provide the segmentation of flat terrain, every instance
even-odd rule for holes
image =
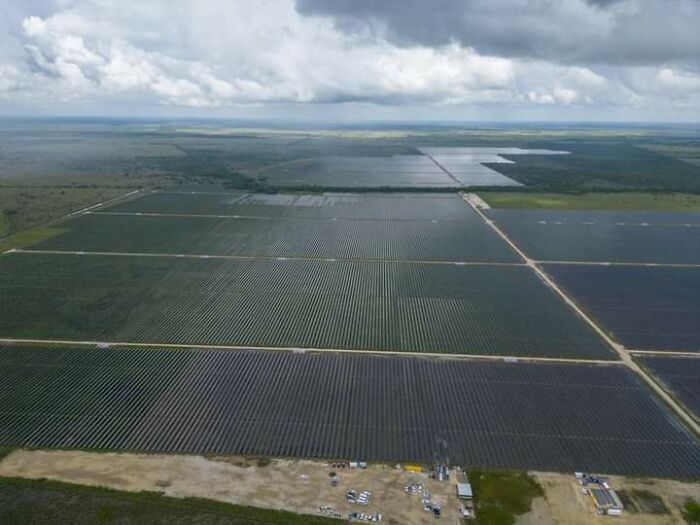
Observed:
[[[43,191],[42,204],[28,197],[2,219],[2,227],[20,231],[2,244],[0,263],[0,337],[47,341],[0,348],[0,374],[11,387],[0,390],[0,444],[190,452],[462,463],[472,467],[599,471],[699,479],[700,442],[651,391],[626,351],[606,342],[585,320],[586,315],[628,348],[699,350],[696,268],[679,267],[700,265],[700,214],[685,213],[700,206],[690,194],[700,191],[698,129],[552,129],[250,130],[188,123],[12,122],[0,129],[0,183],[26,195]],[[139,188],[144,196],[31,231],[10,223],[44,209],[62,209],[70,191],[98,192]],[[458,188],[483,185],[526,185],[527,194],[498,194],[503,203],[553,208],[548,210],[493,209],[485,213],[495,227],[453,192]],[[616,191],[627,211],[611,210],[613,197],[589,193],[577,200],[552,193]],[[554,279],[586,314],[566,302],[536,264]],[[123,342],[123,347],[98,345],[94,341]],[[355,193],[321,193],[351,187]],[[539,363],[531,358],[569,360]]]
[[[485,200],[493,208],[526,209],[588,210],[612,210],[684,212],[700,213],[700,196],[694,194],[672,193],[646,193],[630,192],[565,194],[561,193],[517,192],[496,192],[480,191],[479,196]]]
[[[648,355],[634,357],[647,369],[670,391],[694,414],[696,418],[700,419],[700,358],[685,357],[671,357]]]
[[[647,509],[633,508],[627,504],[622,516],[614,517],[597,515],[591,497],[583,494],[579,485],[573,475],[541,472],[530,473],[544,490],[544,497],[533,500],[532,510],[518,519],[515,525],[603,525],[612,523],[630,525],[686,525],[680,511],[687,498],[697,498],[699,483],[684,483],[676,481],[647,478],[632,478],[616,476],[609,477],[612,487],[619,492],[640,493],[660,499],[666,510],[651,514]]]
[[[634,349],[655,350],[700,351],[700,297],[697,292],[700,287],[700,268],[638,267],[586,265],[545,265],[545,271],[550,275],[626,347]]]
[[[0,442],[35,447],[82,448],[334,458],[361,458],[369,460],[430,462],[447,457],[451,463],[486,468],[530,468],[569,471],[581,470],[697,479],[700,474],[700,443],[678,423],[630,370],[621,365],[505,363],[486,360],[460,360],[261,351],[231,351],[4,346],[0,354],[0,373],[6,380],[0,396]]]
[[[181,257],[14,253],[0,257],[0,292],[7,300],[0,303],[0,335],[15,338],[280,347],[328,348],[391,351],[614,359],[614,355],[590,328],[525,266],[431,264],[263,259],[247,260]]]
[[[263,257],[318,258],[373,260],[500,262],[517,263],[522,261],[483,221],[458,195],[441,196],[417,195],[409,199],[348,194],[343,198],[306,196],[308,204],[304,206],[302,197],[254,198],[244,194],[214,198],[210,195],[185,194],[162,196],[153,194],[120,206],[80,217],[64,225],[66,232],[36,245],[35,249],[78,251],[229,255]],[[209,200],[211,204],[209,213],[193,214],[191,210],[204,208]],[[367,217],[360,218],[358,211],[376,207]],[[167,211],[119,211],[124,209],[169,210]],[[368,203],[353,205],[352,200],[365,201]],[[179,213],[180,207],[190,211]]]
[[[587,211],[519,210],[491,209],[486,212],[530,258],[543,261],[616,262],[673,264],[700,264],[700,214]]]
[[[6,236],[35,225],[53,220],[99,202],[105,201],[128,192],[128,190],[107,188],[38,188],[0,187],[0,239]]]
[[[459,187],[460,183],[448,175],[426,156],[418,155],[403,155],[383,157],[325,157],[299,160],[266,167],[258,171],[258,177],[263,178],[271,184],[282,187],[297,186],[328,187],[339,187],[343,188],[364,187],[453,188]]]
[[[431,492],[434,500],[443,502],[447,523],[454,515],[458,504],[454,494],[454,480],[438,482],[423,474],[410,474],[390,466],[370,465],[368,469],[338,469],[319,461],[247,458],[243,457],[202,457],[175,455],[99,454],[75,451],[69,452],[17,451],[0,465],[0,475],[63,481],[88,486],[108,487],[124,491],[157,491],[176,498],[206,497],[228,504],[242,504],[271,509],[282,508],[303,514],[296,519],[309,521],[319,516],[318,507],[326,504],[337,512],[358,511],[381,512],[385,523],[436,523],[435,518],[423,511],[419,495],[407,495],[404,491],[405,483],[418,480]],[[542,488],[543,495],[532,500],[532,509],[516,519],[517,525],[581,525],[609,523],[613,518],[597,516],[590,497],[583,494],[573,475],[541,472],[529,472]],[[687,497],[697,496],[698,484],[649,478],[640,479],[611,476],[612,487],[625,492],[640,491],[660,499],[667,513],[653,514],[640,510],[626,510],[622,517],[614,518],[615,523],[634,525],[667,525],[684,523],[679,510]],[[367,508],[347,504],[343,495],[350,488],[373,491],[373,500]],[[31,497],[35,505],[47,502],[58,507],[62,502],[41,493],[37,482],[24,480],[32,490],[24,493],[25,500]],[[200,523],[205,523],[206,511],[217,509],[212,503],[199,500]],[[330,487],[328,473],[336,471],[341,481],[336,488]],[[516,499],[510,494],[489,503],[512,504]],[[115,501],[97,500],[106,506],[119,508],[125,495]],[[157,511],[166,512],[168,508],[164,501]],[[255,517],[272,519],[261,512]],[[216,523],[228,523],[221,515]],[[57,494],[72,494],[66,488]],[[8,492],[0,488],[0,497]],[[21,505],[23,501],[15,499],[13,503]],[[469,472],[473,480],[479,475]],[[488,497],[482,490],[481,499]],[[309,479],[299,479],[304,473]],[[106,495],[98,492],[94,498]]]
[[[601,340],[536,275],[459,195],[397,195],[363,194],[281,195],[185,193],[153,193],[63,223],[57,234],[30,247],[38,253],[12,253],[0,259],[0,290],[13,300],[2,304],[1,332],[4,337],[212,345],[322,348],[500,355],[566,357],[610,359],[614,357]]]
[[[18,478],[0,478],[0,521],[7,524],[44,525],[50,515],[51,524],[60,525],[126,524],[133,525],[171,524],[224,525],[283,525],[306,524],[331,525],[339,523],[335,519],[316,516],[302,516],[294,513],[216,502],[209,499],[188,498],[184,499],[162,496],[162,491],[131,493],[109,489],[41,480],[30,480]]]
[[[118,213],[163,213],[274,218],[368,220],[444,222],[453,221],[472,224],[477,216],[455,193],[437,194],[415,193],[284,193],[268,194],[244,192],[211,192],[163,190],[111,206],[107,211]]]
[[[19,451],[0,465],[0,476],[17,475],[29,478],[43,478],[130,491],[160,491],[175,498],[192,497],[207,498],[231,504],[286,510],[299,513],[298,522],[305,523],[323,515],[318,508],[327,505],[347,519],[348,512],[381,513],[385,524],[432,524],[436,519],[423,511],[420,494],[406,495],[404,485],[413,480],[420,481],[445,508],[444,519],[456,519],[458,506],[453,483],[440,483],[423,474],[410,474],[386,465],[372,465],[367,469],[334,468],[326,462],[302,460],[262,459],[239,457],[205,457],[180,455],[94,454],[82,452],[29,452]],[[373,496],[369,506],[347,503],[345,493],[350,489],[371,491]],[[337,472],[339,479],[338,487],[330,486],[329,472]],[[43,465],[38,462],[43,457]]]

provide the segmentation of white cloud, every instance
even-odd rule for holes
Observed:
[[[656,76],[656,80],[659,86],[663,89],[668,89],[677,94],[692,94],[700,92],[700,75],[684,71],[680,71],[670,68],[663,68]]]
[[[205,3],[194,0],[81,0],[60,0],[51,13],[38,16],[30,11],[17,20],[14,33],[21,55],[0,54],[0,93],[5,100],[54,101],[97,101],[101,104],[131,103],[197,107],[240,106],[277,103],[300,104],[329,103],[349,101],[401,105],[524,107],[555,106],[577,107],[616,106],[635,109],[657,104],[672,105],[698,91],[699,76],[692,70],[670,64],[660,70],[649,67],[621,66],[564,65],[542,59],[490,56],[458,43],[397,45],[372,32],[342,31],[328,18],[300,16],[292,0],[209,0]],[[559,5],[556,13],[606,27],[606,35],[614,29],[609,23],[615,11],[595,11],[577,1]],[[621,1],[614,9],[628,17],[635,16],[638,0]],[[512,0],[524,14],[527,2]],[[480,7],[488,11],[489,2],[480,2]],[[512,22],[502,21],[504,29]]]

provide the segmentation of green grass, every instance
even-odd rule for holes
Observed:
[[[0,446],[0,462],[3,459],[12,452],[17,449],[15,447],[5,446]]]
[[[542,488],[536,481],[525,472],[497,471],[470,471],[469,476],[475,495],[475,505],[477,519],[473,522],[478,525],[509,525],[514,523],[517,516],[524,514],[530,510],[533,499],[544,495]]]
[[[682,510],[682,514],[686,522],[691,525],[696,525],[700,524],[700,504],[693,499],[688,499],[685,503]]]
[[[231,525],[254,524],[262,525],[331,524],[340,522],[333,519],[273,510],[228,504],[199,498],[170,498],[154,492],[133,493],[45,480],[29,480],[17,478],[0,478],[0,523],[8,525],[18,524],[26,525],[50,523],[54,525],[69,524],[73,525],[114,524],[128,525],[163,524]]]
[[[47,228],[36,228],[20,232],[14,235],[12,235],[0,241],[0,253],[13,248],[24,248],[39,242],[61,234],[68,230],[64,228]]]
[[[700,195],[677,193],[650,193],[628,192],[598,193],[567,194],[561,193],[518,192],[479,192],[480,196],[491,206],[495,208],[544,209],[577,210],[624,210],[647,211],[700,212]]]

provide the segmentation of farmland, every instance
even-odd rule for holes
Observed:
[[[0,307],[0,331],[5,337],[256,346],[358,349],[502,355],[569,357],[612,359],[615,355],[525,266],[478,265],[474,266],[340,261],[281,260],[273,259],[238,260],[207,258],[14,253],[0,258],[0,291],[6,299]]]
[[[665,386],[669,390],[675,394],[693,414],[696,418],[700,419],[700,358],[690,357],[669,357],[654,355],[640,355],[635,357],[645,367],[651,371]]]
[[[700,282],[700,270],[695,268],[641,267],[587,265],[545,265],[545,270],[623,344],[629,348],[638,349],[700,351],[700,327],[698,320],[700,313],[700,297],[697,292]]]
[[[665,412],[664,408],[626,367],[619,365],[536,364],[372,356],[258,351],[171,350],[155,349],[35,348],[6,346],[0,349],[0,368],[10,387],[0,392],[0,441],[36,447],[106,448],[313,457],[356,457],[387,461],[433,461],[436,457],[484,468],[534,468],[548,470],[602,470],[626,474],[697,477],[700,467],[700,446],[694,437]],[[32,415],[42,413],[41,422]]]

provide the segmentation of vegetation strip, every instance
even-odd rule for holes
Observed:
[[[0,519],[3,523],[44,524],[50,515],[50,522],[56,524],[86,525],[115,523],[133,525],[184,523],[196,523],[202,525],[332,525],[340,522],[335,519],[276,510],[237,505],[199,498],[172,498],[156,492],[129,492],[48,480],[31,480],[19,478],[0,478]]]

